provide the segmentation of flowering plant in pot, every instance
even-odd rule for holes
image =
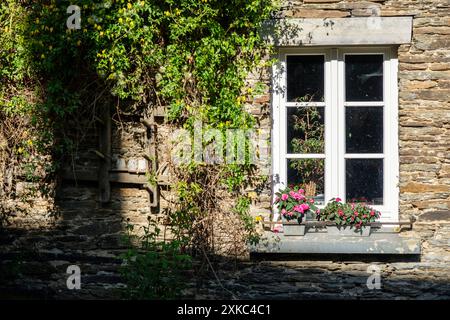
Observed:
[[[297,224],[293,224],[291,223],[283,225],[284,233],[286,235],[304,235],[305,231],[305,224],[301,225],[302,221],[308,213],[314,214],[318,208],[314,204],[314,199],[305,195],[305,191],[299,186],[293,186],[282,189],[275,193],[276,195],[275,203],[282,218],[283,222],[297,222]]]
[[[332,234],[349,235],[355,235],[368,236],[370,233],[370,227],[369,223],[374,222],[380,218],[381,214],[379,211],[375,210],[363,202],[355,203],[356,202],[348,203],[342,202],[340,198],[332,198],[324,208],[316,211],[318,221],[324,221],[333,222],[334,225],[327,225],[327,231]]]

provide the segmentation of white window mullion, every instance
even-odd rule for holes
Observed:
[[[283,58],[281,52],[278,56],[278,62],[274,64],[272,70],[273,74],[272,93],[272,110],[273,114],[272,137],[272,164],[273,186],[273,201],[275,197],[275,193],[281,188],[282,177],[280,176],[283,171],[281,167],[280,154],[281,156],[282,137],[281,112],[282,106],[283,92],[282,88],[283,80],[285,76]]]
[[[339,192],[338,186],[339,176],[335,173],[339,172],[339,163],[337,155],[338,153],[338,127],[337,123],[338,115],[338,93],[339,91],[337,78],[338,62],[338,53],[337,49],[332,49],[330,53],[330,59],[326,81],[327,81],[329,90],[327,95],[328,99],[327,103],[326,126],[325,124],[326,136],[326,165],[326,182],[325,203],[332,198],[338,196]]]
[[[398,117],[398,86],[397,82],[398,76],[398,61],[396,48],[390,48],[389,52],[390,54],[390,60],[389,67],[390,71],[387,76],[390,80],[389,87],[390,93],[388,98],[389,112],[387,112],[389,121],[388,124],[390,132],[390,142],[386,144],[386,149],[385,153],[389,156],[389,166],[391,174],[389,178],[391,187],[389,191],[391,198],[389,205],[392,209],[391,221],[399,221],[399,161],[398,130],[398,126],[399,122]]]
[[[286,154],[285,158],[288,159],[323,159],[326,157],[325,154]]]
[[[347,198],[346,197],[345,192],[345,109],[344,105],[345,99],[345,74],[344,70],[345,66],[344,61],[344,57],[343,53],[339,49],[338,54],[338,69],[336,73],[336,81],[338,85],[337,104],[336,108],[337,116],[336,115],[337,123],[336,135],[337,143],[336,141],[337,147],[336,160],[338,164],[337,176],[338,180],[337,186],[338,188],[336,197],[337,195],[343,199]]]
[[[384,106],[385,103],[383,101],[379,102],[375,101],[371,102],[364,101],[362,102],[344,102],[344,106],[349,107],[353,107],[351,106],[358,107],[365,107]]]
[[[285,102],[285,106],[288,107],[325,107],[326,103],[324,102]]]
[[[280,187],[284,187],[287,186],[287,168],[286,164],[287,142],[287,129],[286,112],[287,90],[287,71],[286,54],[283,54],[281,59],[282,63],[281,67],[282,69],[282,80],[281,78],[282,93],[280,96],[280,109],[279,113],[280,119],[280,137],[279,148],[281,157],[279,166],[280,170]]]
[[[391,136],[391,130],[389,122],[390,101],[390,78],[389,57],[389,53],[386,49],[384,53],[383,68],[383,75],[384,73],[383,82],[383,94],[384,92],[383,100],[385,104],[383,108],[383,151],[384,155],[389,155],[389,148]],[[383,169],[383,197],[384,201],[383,205],[384,209],[384,215],[382,215],[382,220],[391,220],[393,213],[389,210],[392,196],[390,190],[389,191],[391,182],[390,175],[390,161],[389,156],[384,158]]]
[[[374,154],[368,153],[345,153],[344,156],[345,159],[383,159],[385,158],[385,154],[378,153]]]

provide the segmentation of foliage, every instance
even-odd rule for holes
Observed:
[[[155,221],[150,220],[148,226],[144,228],[144,234],[140,238],[141,241],[140,246],[136,247],[131,245],[136,236],[133,235],[133,225],[127,224],[128,233],[125,240],[131,247],[122,257],[124,261],[120,271],[127,284],[127,288],[125,292],[127,298],[136,299],[172,299],[179,298],[184,288],[187,280],[186,275],[192,266],[190,256],[182,252],[182,242],[175,240],[167,242],[159,239],[160,231]]]
[[[241,195],[238,199],[234,209],[235,211],[243,222],[243,226],[246,233],[247,231],[247,239],[250,244],[255,244],[259,242],[259,235],[256,231],[256,226],[255,228],[256,223],[254,218],[249,214],[249,210],[251,202],[250,198]]]
[[[316,213],[317,208],[314,204],[314,199],[305,196],[305,191],[299,186],[294,186],[293,188],[287,187],[276,192],[276,196],[275,202],[278,210],[285,219],[289,221],[292,220],[297,220],[300,224],[304,216],[309,212]]]
[[[324,208],[317,211],[317,219],[321,221],[331,221],[340,226],[348,225],[353,226],[358,229],[367,224],[375,221],[380,218],[381,214],[379,211],[373,209],[362,202],[356,203],[343,203],[340,198],[332,198]]]
[[[257,121],[245,110],[245,105],[258,91],[259,83],[252,89],[246,80],[250,72],[257,72],[269,66],[271,61],[266,58],[271,52],[259,33],[262,24],[276,7],[272,0],[148,0],[136,1],[114,0],[80,0],[76,3],[81,9],[81,30],[71,30],[66,27],[68,5],[74,4],[69,0],[5,0],[0,5],[0,110],[2,171],[7,173],[8,168],[24,165],[22,169],[8,174],[11,181],[23,180],[40,184],[39,191],[51,195],[58,170],[67,158],[73,158],[80,137],[85,135],[86,128],[103,109],[114,106],[117,113],[141,115],[158,106],[169,106],[169,119],[173,129],[184,128],[193,133],[194,122],[201,121],[204,129],[217,128],[225,136],[225,129],[251,129]],[[246,240],[256,241],[257,237],[249,213],[249,201],[242,195],[244,189],[254,181],[255,166],[250,163],[249,147],[243,164],[223,164],[211,166],[193,161],[184,167],[169,167],[177,180],[172,187],[178,197],[172,203],[167,216],[176,239],[168,244],[156,241],[156,234],[147,233],[147,240],[140,248],[130,252],[126,259],[129,263],[126,278],[135,297],[172,297],[178,294],[174,284],[178,282],[177,268],[182,269],[187,258],[179,253],[182,247],[189,245],[212,247],[213,232],[210,225],[224,198],[230,196],[236,200],[230,213],[238,216],[243,223]],[[2,188],[10,190],[9,199],[17,199],[15,187],[2,184]],[[155,183],[155,173],[148,173],[148,182]],[[8,214],[13,214],[17,207],[8,209]],[[27,195],[23,201],[29,200],[36,195]]]

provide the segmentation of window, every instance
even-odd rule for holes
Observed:
[[[382,221],[398,221],[398,160],[397,61],[394,50],[390,48],[293,49],[284,49],[280,52],[279,61],[274,67],[273,100],[273,160],[274,186],[275,190],[290,184],[307,184],[307,190],[315,195],[316,203],[323,206],[331,198],[339,196],[345,201],[365,201],[382,212]]]

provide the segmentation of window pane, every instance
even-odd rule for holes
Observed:
[[[350,202],[353,201],[364,201],[370,204],[377,205],[383,205],[383,159],[346,159],[346,201]]]
[[[346,55],[345,61],[346,101],[383,101],[383,55]]]
[[[301,107],[297,108],[291,107],[287,107],[287,152],[290,153],[302,154],[309,153],[324,153],[324,107]]]
[[[300,185],[307,191],[307,195],[313,196],[317,204],[324,204],[324,159],[287,159],[287,181],[288,185]]]
[[[346,107],[346,153],[383,153],[383,107]]]
[[[324,55],[313,55],[311,56],[287,56],[287,102],[294,102],[308,101],[320,102],[324,100]]]

